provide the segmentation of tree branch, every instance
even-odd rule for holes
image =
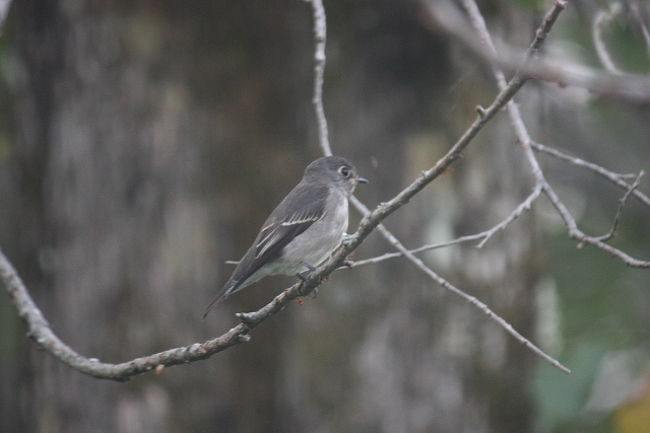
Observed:
[[[571,370],[546,353],[516,330],[513,326],[500,316],[493,311],[489,306],[477,298],[458,288],[439,275],[429,267],[419,258],[412,253],[384,228],[380,225],[377,229],[389,238],[389,242],[431,279],[438,283],[442,287],[458,296],[477,308],[504,329],[516,339],[534,353],[562,371],[566,373],[571,373]]]
[[[476,57],[490,65],[494,64],[510,72],[514,72],[522,76],[556,84],[561,87],[572,86],[583,88],[594,94],[606,97],[620,99],[627,102],[638,104],[650,104],[650,79],[644,76],[635,74],[625,74],[625,79],[613,74],[605,74],[583,65],[567,64],[556,59],[540,59],[520,64],[521,52],[504,44],[498,53],[491,50],[486,50],[481,42],[464,31],[467,27],[465,20],[461,19],[456,11],[448,5],[446,1],[438,0],[429,0],[427,4],[428,15],[435,30],[440,30],[461,44]],[[565,8],[566,0],[556,0],[555,4]]]
[[[73,369],[97,378],[124,381],[133,376],[154,370],[160,371],[161,367],[171,366],[205,359],[232,346],[249,341],[249,331],[261,322],[260,317],[266,318],[281,310],[284,304],[295,297],[296,285],[280,294],[269,304],[251,316],[252,319],[237,325],[219,337],[204,342],[176,348],[117,364],[107,363],[80,355],[60,340],[35,304],[21,278],[0,249],[0,276],[21,318],[25,322],[28,329],[27,335],[53,356]]]
[[[530,145],[534,150],[554,157],[580,167],[590,170],[620,187],[628,190],[633,186],[623,180],[625,179],[636,178],[637,174],[626,174],[616,173],[601,166],[581,159],[534,141],[530,141]],[[633,189],[632,195],[645,205],[650,206],[650,197],[637,189]]]
[[[650,54],[650,32],[647,26],[642,12],[641,7],[637,1],[635,1],[630,4],[630,7],[636,18],[642,35],[644,39],[649,56]]]
[[[235,345],[249,341],[252,329],[274,314],[284,309],[292,299],[309,294],[322,283],[324,279],[341,265],[352,251],[357,248],[376,227],[406,256],[423,271],[442,286],[462,297],[480,309],[533,351],[561,369],[568,370],[537,348],[475,297],[466,294],[439,276],[405,248],[381,224],[382,220],[408,202],[411,198],[444,172],[453,163],[462,157],[462,152],[479,132],[513,96],[527,80],[518,73],[514,78],[499,92],[488,108],[483,110],[467,130],[445,155],[431,168],[422,172],[414,181],[389,201],[381,204],[363,217],[356,232],[333,255],[328,261],[311,274],[306,281],[293,285],[256,312],[238,314],[241,322],[220,336],[202,343],[197,343],[134,359],[127,362],[116,364],[105,363],[95,359],[82,356],[70,348],[56,336],[29,294],[27,289],[11,264],[0,250],[0,276],[20,316],[26,323],[31,337],[48,352],[67,365],[85,374],[104,379],[127,380],[133,376],[154,370],[159,371],[165,367],[202,360]],[[557,2],[543,22],[531,47],[532,50],[541,43],[563,7],[563,3]]]
[[[392,205],[396,209],[404,204],[422,188],[440,174],[444,172],[448,166],[460,157],[461,153],[486,122],[490,120],[499,108],[518,91],[526,81],[518,73],[508,86],[504,81],[503,91],[488,109],[477,110],[479,116],[473,125],[442,159],[428,172],[423,172],[421,186],[414,186],[398,200],[380,205],[375,212],[384,206],[386,211],[384,217],[388,215]],[[459,289],[440,276],[406,248],[383,224],[377,223],[377,228],[384,238],[420,270],[444,288],[458,295],[478,308],[532,351],[563,371],[569,374],[570,370],[548,355],[524,337],[502,318],[491,310],[485,303]],[[315,23],[314,29],[315,34],[316,54],[314,101],[320,133],[320,145],[325,155],[331,154],[322,102],[322,76],[325,59],[317,52],[321,46],[321,35],[325,33],[326,22],[322,2],[312,0]],[[556,5],[545,18],[539,28],[527,54],[526,60],[541,46],[562,9]],[[505,227],[539,196],[541,189],[536,187],[530,198],[501,224],[497,225],[494,231],[488,231],[480,247],[497,231]],[[372,220],[372,213],[357,197],[351,197],[351,203],[364,217],[363,222]]]
[[[307,0],[312,2],[314,43],[314,71],[313,94],[312,102],[314,106],[317,121],[320,145],[325,156],[330,156],[333,154],[330,146],[327,120],[324,109],[323,100],[323,92],[324,74],[326,62],[326,46],[327,36],[326,15],[322,0]]]
[[[606,70],[613,74],[620,75],[624,73],[616,66],[610,55],[603,37],[603,31],[622,11],[622,6],[620,2],[610,4],[608,10],[600,9],[596,14],[592,27],[592,36],[594,43],[595,50],[600,61],[602,63]]]
[[[644,173],[642,170],[637,176],[634,182],[627,190],[620,200],[615,215],[612,225],[608,233],[602,236],[595,238],[604,243],[614,237],[617,231],[621,214],[624,207],[630,195],[638,188],[640,180]]]
[[[623,251],[607,244],[603,242],[597,237],[592,237],[587,235],[578,228],[577,223],[562,201],[559,198],[556,192],[547,184],[545,191],[546,195],[558,212],[564,223],[567,227],[570,237],[579,241],[578,246],[586,244],[593,246],[606,252],[612,256],[617,258],[624,262],[628,267],[643,268],[650,268],[650,261],[646,261],[635,258]]]
[[[536,184],[532,192],[510,215],[494,227],[487,231],[482,241],[477,246],[477,248],[482,248],[489,239],[497,232],[506,228],[510,223],[516,219],[525,211],[531,209],[533,203],[540,196],[543,189],[540,184]]]
[[[476,248],[481,248],[496,232],[503,230],[526,210],[530,210],[532,203],[538,199],[542,191],[538,186],[532,191],[530,195],[515,208],[507,217],[491,228],[476,234],[466,235],[449,241],[424,245],[414,249],[409,250],[410,253],[415,254],[436,249],[479,240],[481,241]],[[403,252],[393,252],[366,259],[354,261],[348,261],[342,269],[354,268],[370,264],[375,264],[390,259],[404,256]]]
[[[570,237],[579,240],[579,245],[588,244],[600,249],[621,260],[629,267],[650,268],[650,262],[637,259],[623,251],[607,244],[597,237],[588,236],[578,228],[577,223],[573,217],[552,187],[547,181],[535,156],[532,149],[532,141],[523,120],[520,110],[514,101],[510,101],[507,106],[510,122],[517,138],[521,145],[537,185],[541,186],[567,227]],[[473,24],[481,39],[485,41],[489,51],[492,51],[492,55],[497,55],[483,17],[474,0],[462,0]],[[507,88],[501,70],[494,69],[495,78],[500,89]],[[559,0],[555,0],[557,5]],[[636,188],[630,188],[631,191]]]

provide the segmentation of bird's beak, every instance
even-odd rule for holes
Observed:
[[[356,180],[358,183],[362,183],[366,184],[369,183],[368,179],[364,178],[365,177],[356,176]]]

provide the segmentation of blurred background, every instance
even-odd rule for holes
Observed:
[[[299,179],[305,166],[320,155],[311,100],[313,59],[311,5],[301,1],[23,0],[14,2],[0,41],[0,246],[16,266],[56,333],[79,353],[113,363],[214,337],[235,324],[234,312],[257,309],[292,281],[285,278],[268,279],[221,303],[204,322],[199,317],[213,294],[233,269],[223,262],[241,257],[269,211]],[[7,296],[0,296],[0,432],[207,432],[259,433],[382,432],[597,432],[650,433],[650,276],[589,247],[578,249],[547,202],[543,200],[480,250],[471,244],[423,254],[426,262],[456,285],[483,300],[519,330],[574,370],[569,376],[543,363],[477,310],[434,284],[402,258],[335,274],[315,298],[290,307],[255,330],[252,341],[203,361],[116,383],[94,379],[69,369],[32,343]],[[488,70],[457,45],[430,31],[417,1],[327,1],[328,37],[325,103],[335,153],[351,158],[371,183],[358,189],[358,196],[371,207],[392,196],[443,154],[475,117],[476,104],[488,105],[497,91]],[[533,182],[504,115],[487,126],[459,164],[385,222],[410,248],[480,231],[500,221],[529,193]],[[647,108],[626,105],[575,89],[530,83],[516,96],[534,138],[620,172],[650,171],[650,114]],[[588,234],[606,234],[623,191],[588,172],[540,155],[545,172]],[[572,0],[551,34],[546,49],[561,58],[600,68],[590,31],[595,14],[609,3]],[[540,0],[479,2],[494,35],[524,48],[550,2]],[[626,10],[606,28],[607,43],[619,67],[645,75],[650,65],[637,20]],[[650,255],[650,210],[632,198],[627,204],[614,245],[647,260]],[[356,258],[367,258],[392,249],[375,233],[357,250]]]

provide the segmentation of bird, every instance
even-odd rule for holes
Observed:
[[[300,181],[275,208],[264,222],[253,243],[238,263],[229,279],[212,300],[203,315],[204,319],[212,308],[221,300],[269,275],[294,275],[304,279],[306,271],[313,271],[340,245],[348,227],[348,218],[349,198],[359,183],[368,183],[367,179],[358,175],[355,167],[348,159],[338,156],[327,156],[316,159],[307,166]]]

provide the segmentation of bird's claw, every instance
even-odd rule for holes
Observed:
[[[302,262],[302,265],[307,268],[307,271],[301,272],[296,274],[296,275],[303,283],[307,283],[308,279],[312,276],[311,275],[317,271],[317,268],[309,263],[305,262]]]
[[[342,245],[347,246],[354,240],[355,240],[356,236],[353,234],[351,234],[345,233],[342,238],[342,242],[341,240]]]
[[[308,279],[308,274],[306,273],[297,273],[296,276],[298,278],[304,283],[306,283]]]

